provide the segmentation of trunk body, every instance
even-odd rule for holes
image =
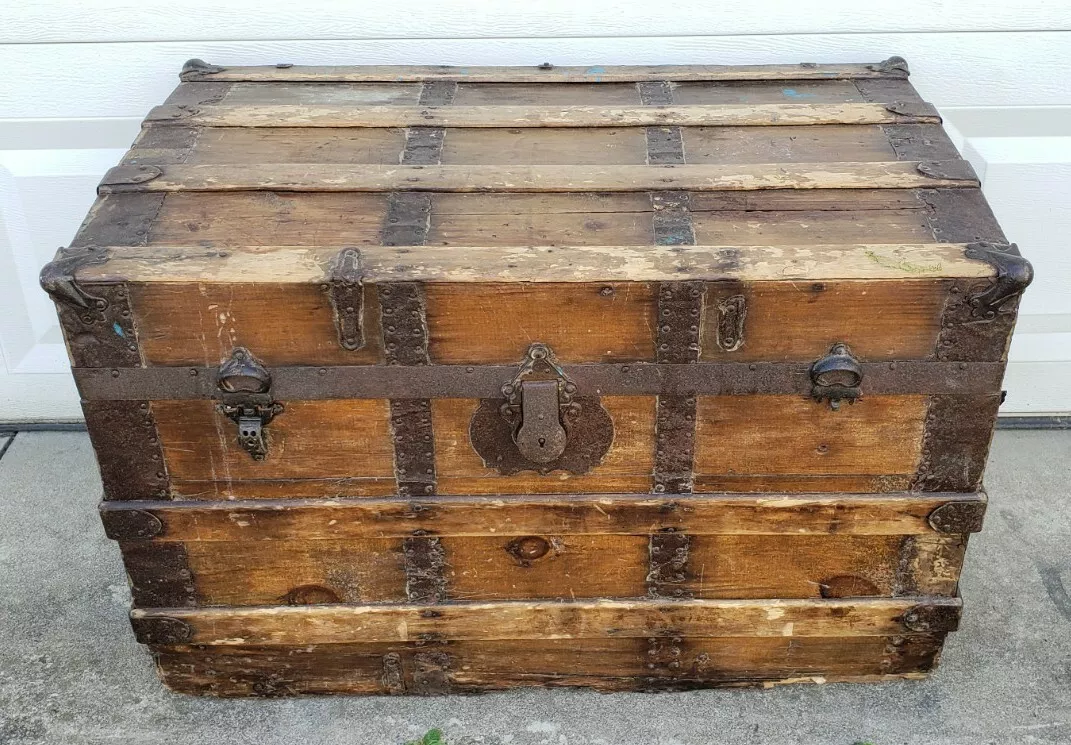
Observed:
[[[134,600],[132,623],[173,689],[216,695],[467,692],[536,684],[638,690],[926,674],[959,616],[957,585],[968,535],[980,529],[986,503],[981,485],[1017,303],[1031,271],[994,220],[973,176],[895,58],[879,65],[611,68],[597,76],[572,68],[222,68],[191,61],[171,98],[150,113],[134,146],[106,178],[78,236],[41,275],[56,301],[104,482],[103,523],[122,548]]]

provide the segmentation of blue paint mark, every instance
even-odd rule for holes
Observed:
[[[794,89],[786,88],[782,91],[784,96],[791,98],[812,98],[816,94],[808,93],[800,93]]]
[[[595,76],[595,82],[601,82],[601,76],[606,72],[604,67],[600,66],[593,66],[586,69],[584,74],[586,75]]]
[[[125,334],[119,322],[115,322],[113,325],[113,329],[117,335],[121,337],[125,337]]]

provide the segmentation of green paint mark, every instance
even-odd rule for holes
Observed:
[[[870,249],[865,249],[864,252],[867,257],[876,264],[885,268],[896,269],[909,274],[926,274],[940,272],[943,266],[939,263],[925,265],[913,263],[907,260],[898,260],[887,257],[880,256]]]
[[[438,729],[431,729],[424,736],[417,740],[409,741],[404,745],[445,745],[445,741],[443,739],[442,731]]]

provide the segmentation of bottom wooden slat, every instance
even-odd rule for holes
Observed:
[[[158,646],[152,648],[160,676],[169,688],[184,693],[221,696],[284,696],[304,694],[412,694],[470,693],[524,687],[587,687],[603,691],[649,691],[798,682],[867,681],[895,677],[923,677],[936,666],[944,634],[902,636],[819,637],[797,638],[770,637],[579,639],[469,641],[450,643],[382,643],[311,646]]]

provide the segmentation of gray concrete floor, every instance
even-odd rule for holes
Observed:
[[[991,502],[984,532],[972,539],[962,585],[966,608],[961,630],[950,637],[939,672],[930,680],[859,685],[836,684],[665,694],[602,694],[579,691],[533,690],[472,697],[416,698],[312,698],[296,700],[211,700],[171,694],[158,685],[148,655],[133,641],[126,618],[129,598],[116,546],[104,538],[95,509],[100,487],[88,438],[80,433],[20,433],[0,460],[0,743],[164,743],[175,745],[210,743],[399,745],[433,727],[442,727],[448,744],[474,743],[522,745],[712,745],[716,743],[843,745],[1066,743],[1071,741],[1071,514],[1068,504],[1071,472],[1071,431],[1001,431],[997,436],[987,479]]]

